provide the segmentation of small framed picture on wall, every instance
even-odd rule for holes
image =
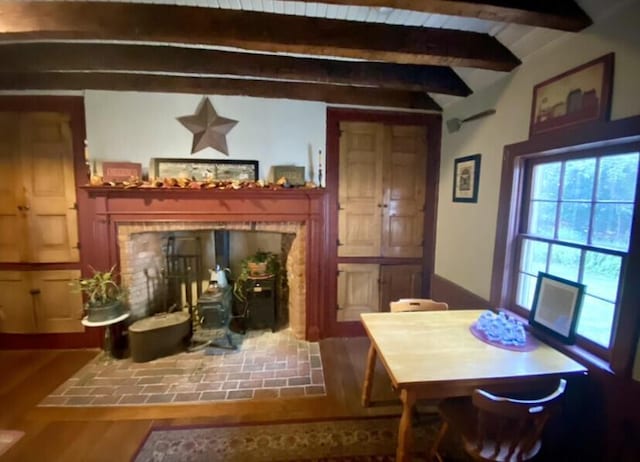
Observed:
[[[463,202],[476,203],[478,199],[479,182],[481,161],[481,153],[473,155],[459,158],[454,160],[453,202]]]

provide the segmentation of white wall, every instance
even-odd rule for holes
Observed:
[[[498,112],[492,116],[464,124],[459,132],[450,134],[443,128],[436,248],[435,273],[485,298],[489,298],[503,150],[505,145],[526,140],[528,136],[533,87],[538,83],[579,65],[611,52],[615,52],[615,62],[611,119],[618,119],[640,114],[640,101],[638,86],[640,79],[640,28],[636,25],[640,14],[640,4],[634,2],[598,24],[559,43],[554,43],[541,49],[525,63],[492,87],[448,107],[443,114],[443,121],[456,116],[461,119],[486,109],[495,108]],[[453,167],[455,158],[478,153],[482,154],[479,196],[477,204],[452,202]]]
[[[191,156],[192,134],[175,118],[194,114],[203,96],[179,94],[97,91],[85,91],[85,106],[88,144],[90,159],[139,162],[146,171],[151,157],[180,158],[258,160],[260,164],[259,178],[266,179],[272,165],[294,165],[306,167],[307,179],[310,174],[310,158],[316,173],[319,150],[325,151],[326,107],[324,103],[236,96],[209,96],[217,113],[221,116],[237,120],[238,124],[226,135],[229,157],[209,147]]]

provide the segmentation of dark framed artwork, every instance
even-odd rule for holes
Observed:
[[[458,158],[454,160],[453,202],[470,202],[475,203],[478,199],[479,182],[481,161],[481,154],[474,155]]]
[[[530,137],[535,135],[592,121],[604,121],[609,119],[611,102],[614,61],[614,54],[611,53],[584,64],[538,84],[534,87],[530,126]]]
[[[305,167],[292,166],[284,165],[277,165],[273,167],[273,181],[276,182],[282,177],[286,178],[289,183],[297,186],[305,184]]]
[[[568,344],[575,343],[575,333],[585,287],[583,284],[578,283],[543,272],[539,272],[535,292],[533,303],[529,318],[529,324],[535,328],[545,332]]]
[[[158,179],[167,178],[189,178],[196,181],[222,181],[226,180],[233,181],[258,181],[259,162],[254,160],[216,160],[200,159],[198,160],[188,159],[154,158],[150,160],[149,176]]]

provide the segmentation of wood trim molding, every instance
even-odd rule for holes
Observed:
[[[507,306],[505,295],[510,291],[510,281],[504,276],[511,273],[514,260],[514,246],[510,239],[518,225],[517,221],[521,199],[520,194],[522,190],[522,165],[525,159],[535,156],[547,156],[562,152],[597,150],[608,150],[615,145],[630,145],[640,142],[640,115],[609,122],[596,122],[565,130],[538,135],[529,140],[504,147],[497,223],[490,299],[493,306]],[[640,331],[640,287],[636,282],[640,274],[640,177],[636,185],[636,199],[629,251],[629,262],[623,277],[620,305],[618,316],[614,321],[612,342],[610,350],[610,366],[615,373],[625,377],[630,375]]]
[[[0,333],[0,349],[66,349],[89,348],[94,348],[98,347],[102,344],[104,336],[104,328],[88,329],[83,333],[47,334],[20,334]]]
[[[439,301],[445,302],[449,304],[450,309],[484,309],[495,308],[497,307],[485,299],[447,279],[434,273],[431,279],[431,289],[430,298]]]
[[[163,188],[123,188],[83,187],[82,189],[90,208],[81,218],[81,226],[86,230],[85,241],[81,243],[85,263],[83,271],[90,266],[98,269],[110,267],[119,263],[118,226],[122,224],[160,222],[299,222],[306,224],[306,291],[305,308],[306,324],[305,339],[315,341],[328,336],[322,320],[326,299],[323,282],[327,278],[326,223],[326,193],[324,189],[243,189],[235,190]],[[96,241],[103,245],[95,245]]]

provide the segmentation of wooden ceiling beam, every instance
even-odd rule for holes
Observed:
[[[462,79],[450,68],[441,66],[406,65],[386,63],[342,61],[220,51],[169,46],[56,42],[52,43],[24,43],[0,45],[0,61],[3,65],[0,72],[93,71],[124,71],[245,76],[257,78],[302,81],[306,82],[380,87],[429,92],[459,96],[467,96],[472,92]]]
[[[574,0],[554,0],[550,1],[530,0],[511,1],[507,0],[322,0],[322,3],[341,5],[354,5],[377,8],[389,8],[431,13],[475,18],[508,23],[513,23],[573,32],[579,31],[591,25],[593,21]],[[316,3],[318,0],[284,0],[288,1],[301,1],[305,3]]]
[[[183,93],[230,95],[235,95],[302,100],[321,101],[328,103],[441,111],[440,106],[424,92],[415,92],[391,89],[382,89],[365,87],[257,80],[222,78],[172,76],[151,74],[60,72],[34,73],[13,73],[5,72],[0,74],[0,90],[100,90]]]
[[[79,40],[117,40],[226,46],[269,52],[285,52],[309,55],[332,56],[409,64],[474,67],[508,72],[521,63],[519,59],[497,40],[487,34],[442,29],[400,26],[221,9],[167,5],[97,2],[78,2],[0,2],[0,41],[47,40],[56,39]]]

